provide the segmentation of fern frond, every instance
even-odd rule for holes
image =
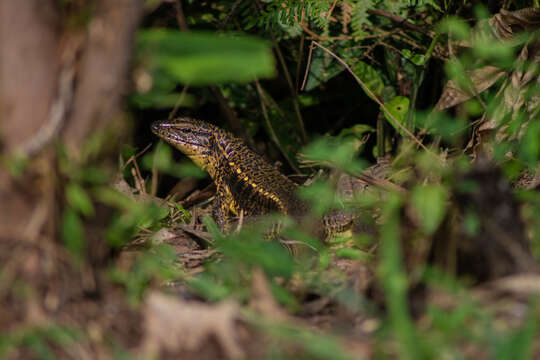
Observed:
[[[351,25],[353,32],[353,36],[360,39],[366,36],[366,32],[362,27],[371,25],[369,18],[368,10],[373,9],[374,5],[372,0],[357,0],[354,5],[354,9],[352,13]]]
[[[262,11],[258,12],[257,16],[254,16],[252,6],[249,11],[247,6],[242,13],[244,16],[244,24],[245,28],[257,27],[266,30],[271,29],[277,32],[283,32],[287,34],[287,37],[293,37],[301,35],[301,28],[298,24],[301,22],[320,29],[325,29],[329,26],[328,12],[331,7],[331,0],[280,0],[267,3]]]

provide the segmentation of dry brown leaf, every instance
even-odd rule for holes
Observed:
[[[511,73],[509,80],[505,85],[500,109],[490,118],[480,126],[479,131],[483,131],[496,129],[501,124],[502,120],[507,114],[512,113],[512,118],[515,118],[519,113],[524,111],[523,105],[525,105],[530,119],[534,118],[538,113],[538,106],[540,97],[537,95],[527,100],[526,97],[527,87],[532,81],[540,82],[540,77],[538,77],[538,62],[532,61],[531,56],[537,56],[534,54],[530,54],[528,50],[528,46],[524,46],[516,62],[517,69]],[[500,127],[496,137],[497,141],[502,141],[506,137],[505,132],[506,127]],[[525,71],[520,69],[517,65],[530,60],[530,65]],[[521,136],[526,127],[526,122],[522,127],[519,138]]]
[[[167,243],[176,237],[177,237],[177,234],[169,229],[170,228],[163,227],[165,228],[162,228],[156,232],[151,236],[151,240],[152,244],[156,245],[159,244]]]
[[[517,11],[507,11],[503,9],[497,14],[492,17],[489,22],[496,36],[500,39],[507,39],[512,37],[515,33],[528,30],[534,30],[540,28],[540,8],[525,8]]]
[[[538,73],[540,58],[540,42],[533,37],[522,47],[519,57],[515,61],[514,71],[509,73],[492,66],[487,66],[470,74],[471,82],[476,89],[464,89],[450,80],[447,84],[435,109],[442,110],[456,105],[487,89],[503,76],[508,76],[498,91],[497,96],[500,105],[497,110],[489,114],[485,112],[478,122],[478,126],[473,129],[473,135],[466,148],[472,148],[475,155],[479,153],[492,154],[493,150],[492,143],[487,139],[492,139],[494,133],[497,142],[515,139],[519,140],[527,128],[528,121],[524,122],[518,132],[512,133],[512,138],[508,138],[508,129],[503,120],[508,117],[514,119],[525,112],[529,120],[537,117],[540,111],[540,95],[534,94],[530,95],[529,88],[536,82],[536,87],[540,86],[540,79]],[[540,22],[540,10],[529,8],[511,12],[503,10],[489,20],[490,31],[501,41],[508,42],[513,40],[516,33],[528,30],[532,31],[539,28]]]
[[[232,359],[244,358],[244,353],[237,341],[235,323],[239,316],[239,306],[234,302],[229,301],[211,305],[186,301],[161,294],[157,292],[151,292],[147,298],[144,313],[144,337],[142,348],[144,356],[153,357],[158,356],[162,350],[173,352],[196,350],[202,347],[212,336],[217,340],[227,358]]]
[[[286,312],[281,308],[275,300],[263,271],[259,267],[253,271],[252,280],[252,294],[250,306],[258,313],[269,319],[280,321],[288,320],[289,318]]]
[[[474,70],[468,73],[468,76],[471,82],[471,87],[466,89],[463,88],[454,81],[452,80],[448,81],[443,90],[443,92],[436,106],[436,110],[443,110],[452,107],[470,99],[480,93],[486,90],[507,73],[496,66],[486,66],[482,68]]]
[[[540,275],[536,273],[522,273],[501,278],[486,284],[484,287],[485,288],[502,293],[510,294],[514,296],[526,299],[531,297],[540,295]]]
[[[540,161],[537,165],[536,170],[532,171],[525,170],[520,174],[519,178],[515,181],[514,186],[517,189],[526,189],[531,190],[536,189],[540,189]]]
[[[355,177],[345,173],[340,173],[337,182],[337,192],[342,198],[348,201],[352,201],[355,194],[361,193],[369,189],[369,185],[366,181],[361,179],[362,178]],[[371,166],[363,171],[363,175],[365,175],[376,180],[385,181],[391,170],[391,165],[390,158],[386,157],[377,159],[377,164]]]
[[[352,16],[352,13],[354,9],[353,6],[346,1],[344,1],[340,3],[340,4],[342,12],[342,21],[341,19],[342,27],[342,31],[344,34],[348,34],[348,25],[350,24]]]
[[[449,108],[461,103],[484,91],[490,87],[507,73],[494,66],[484,66],[486,67],[469,72],[468,75],[471,81],[471,86],[465,89],[451,80],[447,83],[437,104],[436,109],[441,110]],[[503,10],[489,19],[488,23],[491,31],[500,40],[510,40],[516,33],[529,30],[533,31],[540,27],[540,9],[534,8],[527,8],[511,12]],[[472,36],[474,37],[482,33],[483,27],[479,25]],[[536,46],[532,45],[532,54],[528,58],[534,62]]]

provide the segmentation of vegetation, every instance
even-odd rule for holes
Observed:
[[[540,8],[537,1],[492,1],[487,5],[465,1],[284,0],[280,1],[115,1],[49,0],[38,13],[36,0],[22,0],[21,19],[33,20],[2,27],[12,36],[2,46],[7,59],[0,67],[1,146],[0,189],[0,359],[98,358],[403,359],[539,359],[540,209]],[[178,116],[201,118],[229,130],[303,186],[299,194],[309,202],[314,220],[333,208],[344,208],[356,214],[353,230],[323,242],[279,213],[255,222],[240,217],[230,233],[222,233],[210,215],[215,189],[204,171],[150,133],[150,122]],[[301,245],[295,257],[267,231],[278,222],[283,241]],[[44,87],[29,80],[18,87],[20,76],[44,80]],[[29,117],[28,103],[34,99],[35,112]],[[33,57],[17,55],[30,46]],[[8,18],[12,5],[2,5]]]

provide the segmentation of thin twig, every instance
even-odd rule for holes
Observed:
[[[147,151],[152,145],[152,143],[149,143],[145,148],[138,153],[136,154],[131,156],[121,168],[121,170],[124,170],[128,165]]]
[[[414,123],[416,104],[419,89],[422,84],[424,79],[426,66],[429,61],[431,57],[436,44],[438,40],[439,35],[437,34],[432,40],[429,47],[425,53],[423,63],[418,72],[418,67],[416,67],[414,84],[410,104],[410,108],[405,119],[405,124],[409,127],[407,128],[413,129],[415,125]]]
[[[158,184],[158,169],[156,163],[157,165],[157,151],[154,151],[153,155],[152,164],[153,164],[152,169],[151,191],[151,196],[156,196],[157,192]],[[160,144],[161,142],[163,140],[160,140]]]
[[[328,39],[325,37],[317,34],[311,30],[309,28],[306,24],[299,22],[295,19],[298,25],[301,27],[303,31],[307,33],[314,39],[321,41],[325,41]]]
[[[297,167],[292,161],[281,144],[276,134],[275,133],[270,121],[269,118],[265,102],[265,97],[262,89],[257,79],[255,83],[257,91],[258,92],[265,121],[270,133],[272,140],[276,145],[287,161],[291,167],[296,173],[301,174],[300,170]]]
[[[176,0],[175,2],[176,12],[176,16],[177,22],[179,26],[182,31],[189,31],[189,28],[185,19],[181,2],[181,0]]]
[[[136,172],[135,168],[131,168],[131,174],[135,181],[135,186],[136,188],[139,192],[141,194],[145,193],[143,183],[142,185],[141,179],[139,179],[138,175]]]
[[[241,0],[236,0],[231,7],[231,8],[227,14],[226,18],[223,21],[218,27],[219,32],[220,31],[225,27],[232,16],[236,10],[237,6],[243,1]]]
[[[173,109],[169,115],[168,120],[170,120],[174,118],[184,98],[186,93],[189,88],[189,83],[185,85],[178,99],[175,104],[174,108]]]
[[[228,105],[220,90],[217,86],[211,86],[210,88],[216,97],[234,133],[239,136],[253,149],[255,149],[255,144],[232,110]],[[185,31],[190,31],[184,16],[181,4],[181,0],[175,0],[177,15],[176,17],[179,28]],[[175,108],[169,117],[169,121],[174,114],[175,114],[179,104],[180,104],[182,97],[181,97],[175,106]],[[239,1],[237,1],[233,6],[230,13],[234,12],[234,8],[238,5]],[[186,91],[190,84],[186,84],[181,95]]]
[[[301,90],[302,92],[305,88],[306,83],[308,78],[308,74],[309,74],[312,56],[313,50],[314,49],[313,42],[310,45],[308,56],[308,58],[305,72],[301,88]]]
[[[366,174],[348,173],[352,176],[364,182],[369,185],[374,186],[387,191],[392,192],[397,192],[402,194],[406,194],[407,190],[399,185],[396,184],[386,179],[379,179]]]
[[[342,59],[330,50],[315,41],[313,43],[325,51],[337,60],[344,66],[360,85],[367,94],[371,97],[400,128],[404,132],[423,149],[428,153],[432,155],[437,158],[439,157],[431,151],[419,140],[405,127],[395,118],[387,108],[375,95],[364,83],[352,70],[348,64]]]
[[[141,174],[138,164],[136,160],[133,161],[133,162],[135,170],[136,170],[137,178],[140,183],[141,187],[140,191],[144,194],[146,194],[146,188],[144,185],[144,181]]]
[[[214,241],[211,236],[210,233],[203,231],[196,230],[189,226],[190,225],[180,224],[176,224],[175,229],[180,229],[206,242],[207,243],[213,245]]]
[[[239,233],[242,229],[244,221],[244,210],[241,210],[239,213],[239,220],[237,226],[237,228],[235,230],[236,233]]]
[[[243,126],[241,122],[236,115],[236,113],[229,107],[227,100],[223,95],[220,89],[216,86],[211,86],[210,88],[214,94],[220,106],[224,113],[233,133],[243,139],[251,149],[255,150],[256,146],[254,141],[252,137],[247,133],[245,126]]]
[[[293,104],[294,109],[296,114],[302,138],[303,144],[307,143],[308,138],[303,119],[300,109],[300,105],[298,99],[292,80],[288,70],[283,56],[279,46],[273,35],[271,35],[272,39],[274,43],[274,48],[276,49],[276,53],[284,74],[292,96]]]
[[[425,30],[422,28],[397,15],[388,12],[384,10],[378,9],[367,10],[367,12],[372,15],[377,15],[385,17],[397,23],[398,24],[410,29],[424,34],[433,38],[435,35],[432,31]]]
[[[308,139],[300,109],[298,98],[293,84],[292,79],[289,73],[284,59],[276,39],[272,32],[270,30],[269,34],[276,50],[276,53],[281,66],[282,66],[284,74],[292,96],[293,98],[293,104],[299,125],[303,142],[307,144],[307,139]],[[263,11],[263,7],[259,0],[256,0],[256,4],[261,12]]]
[[[298,95],[299,89],[300,72],[301,70],[303,52],[305,37],[303,33],[300,40],[298,59],[297,60],[296,78],[295,85],[295,89],[296,95]]]
[[[299,85],[300,75],[302,60],[304,46],[305,38],[305,34],[302,33],[299,46],[299,52],[297,61],[296,80],[295,85],[296,95],[298,95],[299,89]],[[305,9],[303,6],[301,17],[301,21],[304,21],[305,13]]]
[[[385,128],[384,113],[380,111],[377,117],[377,135],[376,139],[377,149],[377,158],[383,158],[386,154],[386,153]]]
[[[329,22],[331,18],[331,15],[333,11],[334,10],[337,3],[337,0],[334,0],[333,5],[332,3],[331,7],[328,12],[327,19]]]

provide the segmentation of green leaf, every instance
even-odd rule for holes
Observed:
[[[537,314],[534,313],[534,304],[529,309],[530,314],[525,317],[524,324],[517,329],[512,331],[508,330],[499,340],[500,341],[494,343],[493,354],[493,358],[497,360],[510,359],[529,359],[533,358],[535,339],[537,339],[538,331]]]
[[[368,255],[365,252],[358,249],[348,248],[341,248],[336,251],[336,255],[341,258],[353,259],[364,260],[368,259]]]
[[[441,136],[445,141],[454,142],[458,141],[463,133],[464,135],[467,130],[467,123],[462,117],[452,117],[443,112],[434,112],[430,113],[422,112],[416,112],[416,122],[418,128],[425,128],[429,134]]]
[[[321,84],[326,82],[334,77],[343,71],[345,68],[322,50],[317,48],[313,52],[312,59],[309,71],[309,75],[305,90],[309,91],[315,88]]]
[[[162,70],[181,83],[200,86],[212,84],[220,84],[232,82],[249,82],[259,78],[267,78],[275,76],[274,61],[270,45],[265,41],[251,37],[239,35],[219,35],[202,32],[182,32],[173,30],[157,29],[139,31],[138,38],[138,50],[143,62],[149,65],[150,70]]]
[[[103,167],[94,166],[88,165],[81,169],[80,170],[80,179],[87,183],[95,185],[103,185],[108,183],[112,177],[111,170]]]
[[[124,200],[119,197],[114,195],[113,191],[109,192],[101,191],[98,196],[105,202],[118,207],[124,209],[123,213],[116,216],[112,219],[106,230],[105,237],[109,245],[115,247],[120,247],[130,240],[140,227],[150,228],[156,225],[162,219],[168,215],[168,210],[156,205],[152,203],[146,203],[136,202],[130,199],[126,199],[126,203],[131,202],[130,208],[125,208]]]
[[[469,116],[474,117],[479,117],[483,114],[484,110],[481,104],[477,99],[473,98],[465,102],[464,105],[466,111]]]
[[[169,211],[167,208],[158,206],[149,205],[147,210],[148,216],[143,216],[139,222],[138,221],[138,226],[145,228],[149,228],[154,225],[157,221],[165,219],[169,215]]]
[[[389,141],[385,141],[385,153],[389,153],[392,149],[392,145]],[[372,149],[372,156],[376,158],[378,157],[378,147],[376,144]]]
[[[212,236],[215,240],[222,240],[224,237],[213,218],[209,216],[205,216],[203,219],[203,223],[204,223],[208,231]]]
[[[84,231],[83,224],[77,213],[71,208],[67,208],[64,212],[62,219],[62,227],[61,231],[63,243],[69,251],[79,259],[82,259],[84,251]]]
[[[190,288],[191,288],[204,298],[210,301],[218,301],[226,298],[230,294],[230,290],[226,287],[218,283],[207,274],[203,273],[198,276],[192,278],[188,280]]]
[[[401,96],[397,96],[385,104],[385,105],[388,110],[388,114],[386,111],[384,113],[385,117],[398,133],[402,135],[405,135],[404,131],[401,128],[392,118],[389,114],[390,113],[398,122],[404,126],[405,118],[406,114],[408,113],[410,102],[409,98]],[[382,108],[381,111],[384,111]]]
[[[182,213],[184,217],[186,222],[192,221],[191,220],[191,213],[187,210],[179,203],[176,203],[175,201],[174,206],[178,212]]]
[[[380,257],[381,257],[378,268],[378,277],[382,285],[384,291],[389,323],[394,336],[399,343],[400,358],[405,359],[420,359],[425,357],[419,356],[421,349],[419,345],[420,336],[416,334],[417,330],[410,316],[407,294],[408,280],[404,268],[402,251],[401,247],[400,214],[402,207],[402,198],[396,193],[390,193],[388,197],[385,201],[382,208],[382,216],[385,220],[381,228]]]
[[[463,226],[466,233],[471,236],[477,236],[481,228],[481,223],[479,218],[477,214],[473,210],[469,209],[465,212],[465,215],[463,221]]]
[[[400,52],[403,56],[414,64],[418,66],[423,66],[425,62],[425,58],[424,55],[415,53],[411,51],[408,49],[404,49]]]
[[[156,147],[155,151],[147,154],[143,157],[141,163],[144,168],[150,170],[155,166],[158,170],[173,176],[180,177],[204,178],[209,175],[191,161],[179,164],[173,161],[173,156],[172,154],[173,148],[165,143],[160,142]]]
[[[9,157],[4,160],[2,165],[6,167],[11,175],[16,178],[18,178],[22,176],[25,170],[29,167],[30,163],[29,158],[25,156],[18,155],[14,155]]]
[[[346,140],[336,141],[336,139],[329,137],[323,137],[309,144],[303,149],[302,154],[306,159],[320,165],[337,168],[352,173],[357,173],[365,168],[365,162],[354,157],[357,150],[356,142]]]
[[[133,304],[138,304],[143,297],[144,293],[151,283],[154,278],[161,282],[177,279],[181,276],[181,272],[176,264],[177,258],[176,254],[172,248],[166,244],[152,246],[152,251],[142,252],[133,262],[131,268],[127,269],[123,267],[113,267],[109,273],[111,280],[117,283],[122,284],[125,288],[128,301]]]
[[[382,78],[378,72],[373,67],[363,61],[359,61],[353,66],[352,70],[379,99],[383,95],[384,85]],[[366,95],[370,95],[366,93]]]
[[[358,124],[348,128],[344,129],[340,132],[339,137],[343,137],[351,135],[359,139],[361,139],[366,133],[370,133],[375,132],[375,130],[372,126],[365,124]]]
[[[183,162],[185,163],[175,164],[172,169],[172,173],[178,177],[206,178],[209,175],[203,170],[195,164],[191,162]]]
[[[418,5],[416,6],[428,5],[432,6],[434,9],[440,12],[444,12],[443,11],[437,2],[438,1],[432,0],[419,0],[416,4]]]
[[[442,20],[439,24],[437,30],[442,33],[446,33],[451,34],[453,38],[460,40],[470,40],[470,28],[468,24],[463,19],[451,16],[449,16]]]
[[[242,267],[247,266],[251,268],[259,267],[266,273],[271,276],[280,276],[288,279],[292,273],[294,263],[292,257],[288,254],[286,249],[275,239],[270,241],[267,240],[264,233],[265,225],[256,229],[247,227],[237,234],[232,234],[221,239],[216,239],[216,246],[230,262],[238,267]],[[208,228],[209,232],[216,232]],[[207,222],[203,220],[207,226]]]
[[[526,131],[524,131],[523,136],[519,145],[519,158],[529,166],[533,171],[536,167],[540,157],[540,122],[537,117],[537,121],[532,121],[528,123]]]
[[[411,197],[411,203],[418,217],[421,229],[428,235],[433,234],[443,220],[446,213],[446,210],[448,195],[447,189],[441,185],[435,184],[430,184],[425,186],[418,186],[414,188]]]
[[[67,185],[66,190],[66,198],[68,203],[73,209],[77,210],[82,214],[86,216],[90,216],[94,214],[94,208],[92,202],[90,198],[84,189],[78,184],[72,182]]]
[[[481,38],[474,42],[473,50],[474,54],[477,58],[486,59],[494,61],[496,65],[503,66],[503,65],[510,66],[515,57],[514,53],[515,49],[507,44],[501,43],[494,39],[488,38]]]
[[[334,206],[339,206],[338,201],[337,203],[335,197],[335,192],[329,184],[322,181],[317,181],[309,186],[304,187],[300,187],[298,191],[300,197],[306,200],[310,203],[312,212],[320,216],[324,214],[328,209]]]
[[[353,36],[356,38],[361,39],[369,33],[368,31],[364,30],[364,28],[368,29],[372,24],[369,19],[368,9],[369,10],[375,7],[373,0],[362,0],[354,3],[354,8],[352,13],[351,22],[351,26],[353,30]]]

